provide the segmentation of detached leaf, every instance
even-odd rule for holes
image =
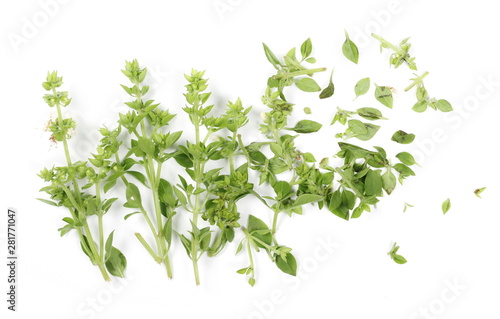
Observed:
[[[362,79],[357,82],[354,89],[356,97],[356,98],[367,93],[370,87],[370,78],[367,77]]]
[[[333,96],[334,92],[334,85],[332,81],[333,71],[332,71],[329,82],[328,86],[325,88],[323,90],[320,94],[319,97],[321,99],[329,98],[329,97]]]
[[[343,44],[342,49],[342,51],[345,57],[356,64],[358,63],[359,56],[359,52],[357,46],[350,39],[348,35],[347,31],[345,31],[346,40]]]
[[[415,138],[415,135],[410,133],[407,133],[401,130],[400,130],[396,132],[395,132],[392,137],[391,140],[398,143],[403,144],[409,144],[413,142]]]
[[[389,87],[385,86],[377,86],[376,84],[375,97],[376,99],[385,106],[392,108],[393,106],[393,99],[392,92]]]
[[[474,191],[474,194],[479,198],[481,198],[480,194],[486,190],[486,187],[481,187],[483,188],[479,188]]]
[[[365,107],[366,108],[361,108],[357,110],[358,115],[366,119],[370,120],[374,120],[385,119],[382,114],[379,110],[375,108]]]
[[[314,79],[306,77],[307,78],[303,78],[295,82],[296,86],[301,90],[305,92],[317,92],[321,91],[321,88]]]
[[[316,122],[311,120],[301,120],[294,126],[296,127],[289,129],[299,133],[312,133],[316,132],[320,130],[322,126],[322,124]]]
[[[445,214],[450,210],[451,206],[451,202],[449,198],[445,200],[442,204],[442,208],[443,214]]]

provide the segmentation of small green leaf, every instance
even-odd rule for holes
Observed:
[[[358,115],[366,119],[370,120],[374,120],[385,119],[382,114],[379,110],[375,108],[365,107],[366,108],[361,108],[357,110]]]
[[[324,197],[320,195],[312,194],[302,194],[297,197],[293,203],[292,206],[293,207],[301,206],[306,204],[316,202],[321,200],[325,198]]]
[[[415,138],[415,135],[410,133],[407,133],[401,130],[400,130],[396,132],[395,132],[392,137],[391,140],[398,143],[403,144],[409,144],[413,142]]]
[[[479,188],[474,191],[474,194],[479,198],[481,198],[480,194],[486,190],[486,187],[481,187],[483,188]]]
[[[442,112],[449,112],[453,110],[453,109],[450,103],[447,101],[443,99],[441,99],[437,101],[436,104],[437,109],[438,109]]]
[[[248,279],[248,283],[251,284],[249,285],[253,287],[255,284],[255,279],[254,277],[251,277]]]
[[[397,254],[394,254],[391,256],[394,261],[398,264],[404,264],[408,261],[402,256]]]
[[[292,188],[288,182],[284,181],[279,181],[273,185],[273,188],[277,196],[277,199],[280,200],[288,197],[290,193],[292,190]]]
[[[311,55],[312,51],[312,43],[310,38],[307,39],[307,40],[303,42],[301,46],[301,50],[302,60],[304,60],[308,58]]]
[[[357,82],[354,89],[356,97],[356,98],[367,93],[370,87],[370,78],[368,77],[362,79]]]
[[[297,81],[295,81],[296,86],[301,90],[305,92],[317,92],[321,91],[321,88],[314,79],[306,77],[307,78],[303,78]]]
[[[127,204],[126,202],[127,207],[133,208],[137,208],[141,207],[142,203],[141,195],[139,190],[137,186],[132,183],[128,183],[127,185],[126,192]]]
[[[58,206],[57,203],[54,202],[46,199],[38,198],[36,199],[44,203],[54,206]]]
[[[368,131],[364,123],[358,120],[349,120],[348,123],[348,125],[352,132],[357,135],[363,135],[368,133]]]
[[[345,33],[346,39],[342,46],[342,51],[345,57],[356,64],[358,63],[359,56],[359,52],[357,46],[350,39],[346,30]]]
[[[281,64],[280,62],[274,54],[265,43],[262,43],[266,57],[271,64],[276,68]]]
[[[393,174],[391,170],[387,170],[382,176],[382,182],[383,188],[386,192],[389,196],[395,188],[396,186],[396,178],[394,174]]]
[[[380,175],[380,171],[379,170],[373,171],[375,170],[370,170],[366,175],[364,184],[365,186],[365,193],[368,197],[373,195],[377,196],[381,194],[382,190],[382,179]]]
[[[425,100],[420,100],[413,106],[412,110],[419,113],[425,112],[426,108],[427,109],[429,102]]]
[[[442,204],[442,208],[443,214],[445,214],[450,210],[451,206],[451,202],[449,198],[445,200]]]
[[[389,108],[393,108],[393,99],[392,92],[390,88],[386,86],[378,86],[376,85],[375,93],[375,97],[380,103]]]
[[[333,96],[335,88],[333,83],[332,80],[333,75],[333,71],[332,71],[329,82],[328,86],[325,88],[323,90],[320,94],[319,97],[321,99],[329,98],[329,97]]]
[[[112,231],[108,237],[105,244],[105,261],[106,261],[110,258],[112,250],[112,246],[114,231]]]
[[[402,163],[408,166],[410,166],[416,164],[418,164],[417,163],[414,158],[413,155],[407,152],[401,152],[396,155],[396,156]]]
[[[275,259],[276,264],[280,270],[284,271],[283,272],[293,276],[296,276],[297,268],[297,263],[295,258],[291,253],[287,253],[286,255],[286,259],[283,259],[280,255],[276,255],[276,261]]]
[[[148,155],[153,156],[155,151],[155,146],[153,142],[149,139],[144,137],[139,137],[137,145],[139,149]]]
[[[266,224],[261,220],[253,215],[249,215],[248,222],[248,230],[251,234],[254,237],[260,240],[268,245],[272,245],[272,235],[270,230]],[[265,247],[261,244],[255,241],[255,244],[259,247],[263,248]]]
[[[304,133],[302,134],[312,133],[316,132],[320,130],[322,126],[323,125],[319,123],[311,120],[301,120],[296,124],[294,128],[288,129],[294,131],[298,133]]]
[[[123,278],[124,276],[124,272],[126,268],[127,264],[127,261],[125,257],[121,252],[121,251],[114,247],[113,246],[105,264],[107,269],[111,275]]]

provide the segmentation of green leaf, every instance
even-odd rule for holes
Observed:
[[[134,177],[135,178],[145,186],[148,187],[147,182],[147,181],[146,177],[142,173],[135,171],[127,171],[126,173]]]
[[[302,194],[297,197],[293,203],[292,206],[293,207],[301,206],[306,204],[316,202],[324,199],[324,197],[320,195],[312,194]]]
[[[181,204],[185,206],[187,203],[187,199],[183,192],[181,190],[174,186],[173,189],[176,196]]]
[[[415,174],[413,170],[404,164],[398,163],[397,165],[396,163],[393,167],[396,171],[400,173],[400,176],[404,178],[410,176],[414,176]]]
[[[251,284],[249,285],[253,287],[255,284],[255,279],[254,277],[251,277],[248,279],[248,283]]]
[[[112,246],[114,231],[112,231],[108,237],[105,244],[105,261],[106,261],[110,258],[112,250]]]
[[[320,130],[322,126],[323,125],[319,123],[311,120],[301,120],[296,124],[294,128],[288,129],[294,131],[298,133],[304,133],[302,134],[312,133],[316,132]]]
[[[279,174],[284,172],[288,170],[288,165],[281,159],[276,157],[269,159],[269,168],[271,172],[275,174]]]
[[[130,213],[124,216],[124,220],[126,220],[130,217],[136,214],[140,214],[142,213],[138,211],[136,212]]]
[[[394,254],[391,256],[394,261],[398,264],[404,264],[408,261],[402,256],[397,254]]]
[[[382,182],[383,188],[389,196],[392,193],[396,186],[396,178],[394,174],[393,174],[391,170],[387,170],[382,176]]]
[[[441,99],[436,102],[436,107],[442,112],[449,112],[453,110],[452,106],[451,105],[447,100]]]
[[[376,85],[375,93],[375,97],[380,103],[389,108],[393,108],[393,99],[392,92],[389,87],[385,86],[378,86]]]
[[[369,124],[365,123],[368,133],[363,135],[359,135],[355,137],[359,139],[365,141],[369,140],[377,133],[380,128],[380,126],[372,124]]]
[[[364,123],[358,120],[349,120],[348,123],[348,125],[352,132],[357,135],[363,135],[368,133],[368,131]]]
[[[486,190],[486,187],[481,187],[483,188],[479,188],[475,190],[474,189],[474,194],[479,198],[481,198],[480,194]]]
[[[310,56],[312,52],[312,42],[310,38],[307,39],[307,40],[303,42],[301,46],[301,50],[302,60],[304,60]]]
[[[416,164],[418,164],[417,163],[414,158],[413,155],[407,152],[401,152],[396,155],[396,156],[402,163],[408,166],[410,166]]]
[[[332,81],[333,73],[333,71],[332,71],[329,82],[328,86],[325,88],[323,90],[320,94],[319,97],[321,99],[329,98],[329,97],[333,96],[335,89],[334,85]]]
[[[362,79],[357,82],[354,89],[356,97],[356,98],[367,93],[370,87],[370,78],[368,77]]]
[[[429,102],[425,100],[419,100],[412,108],[412,110],[419,113],[425,112],[426,108],[427,109]]]
[[[36,199],[44,203],[54,206],[58,206],[57,203],[54,202],[46,199],[38,198]]]
[[[332,211],[337,208],[342,204],[342,196],[340,191],[338,189],[331,194],[328,207],[329,210]]]
[[[413,142],[415,138],[415,135],[410,133],[407,133],[401,130],[400,130],[396,132],[395,132],[392,137],[391,140],[398,143],[403,144],[409,144]]]
[[[286,259],[283,259],[280,255],[276,255],[275,260],[277,267],[285,273],[294,276],[296,276],[297,268],[297,263],[295,258],[291,253],[287,253],[286,255]]]
[[[137,186],[132,183],[128,183],[126,189],[127,207],[134,208],[138,208],[142,206],[142,201],[140,192]]]
[[[451,202],[449,198],[445,200],[442,204],[442,208],[443,214],[445,214],[450,210],[451,206]]]
[[[253,215],[249,215],[248,222],[248,230],[252,236],[260,240],[268,245],[272,245],[272,235],[270,230],[266,224],[261,220]],[[255,244],[259,247],[263,248],[265,247],[261,244],[255,241]]]
[[[365,185],[365,193],[368,197],[373,195],[377,196],[381,194],[382,190],[382,179],[380,175],[380,171],[379,170],[375,171],[374,170],[370,170],[367,174],[365,178],[364,187]]]
[[[364,108],[359,108],[357,111],[358,115],[368,120],[374,120],[385,119],[382,114],[379,110],[375,108],[366,107]]]
[[[273,188],[277,196],[277,200],[280,200],[288,197],[292,190],[292,188],[290,184],[288,182],[284,181],[279,181],[273,185]]]
[[[124,276],[124,272],[126,268],[127,264],[127,261],[125,257],[121,252],[121,251],[114,247],[112,247],[111,251],[105,265],[110,274],[114,276],[123,278]]]
[[[345,57],[356,64],[358,63],[359,56],[359,52],[357,46],[350,39],[346,30],[345,33],[346,39],[342,46],[342,51]]]
[[[139,149],[148,155],[153,156],[155,152],[155,146],[153,142],[149,139],[144,137],[139,137],[137,145]]]
[[[296,86],[301,90],[305,92],[317,92],[321,91],[321,88],[320,87],[314,79],[306,77],[307,78],[303,78],[297,81],[295,81]]]
[[[278,66],[281,64],[277,57],[274,54],[265,43],[262,43],[266,57],[271,64],[276,68],[278,69]]]
[[[352,209],[355,207],[356,199],[356,197],[354,193],[350,191],[346,190],[345,189],[342,193],[342,204],[346,206],[347,208]]]

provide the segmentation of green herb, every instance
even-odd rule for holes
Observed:
[[[87,161],[72,162],[68,145],[68,140],[71,136],[71,131],[77,126],[72,118],[63,118],[62,107],[67,107],[71,102],[67,91],[57,91],[63,82],[56,72],[50,72],[42,86],[48,93],[44,95],[45,102],[51,107],[55,107],[57,112],[57,119],[50,121],[48,128],[51,133],[51,141],[63,143],[66,162],[66,166],[59,166],[49,169],[45,168],[38,175],[49,185],[40,190],[50,195],[50,200],[39,199],[43,202],[55,206],[64,207],[70,212],[70,217],[63,218],[65,225],[59,229],[61,236],[73,230],[77,232],[81,247],[92,263],[98,267],[105,281],[111,281],[109,274],[123,278],[127,262],[125,257],[118,248],[113,247],[113,231],[108,237],[105,244],[103,218],[117,198],[104,199],[103,195],[106,191],[106,185],[112,180],[118,165],[113,160],[112,156],[116,153],[120,143],[116,140],[119,130],[111,131],[105,128],[101,129],[102,138],[95,154]],[[94,235],[88,220],[97,217],[97,225],[98,243],[94,241]],[[93,187],[94,193],[90,192]]]
[[[345,35],[346,39],[342,47],[342,51],[345,57],[349,60],[356,64],[358,63],[359,56],[359,52],[357,46],[350,39],[348,35],[347,31],[345,31]]]
[[[322,99],[328,98],[334,95],[334,85],[332,81],[333,73],[333,71],[332,71],[329,82],[328,86],[325,88],[323,90],[320,94],[319,98]]]
[[[356,97],[354,98],[356,99],[358,97],[367,93],[370,87],[370,78],[367,77],[362,79],[357,82],[354,89]]]
[[[74,120],[62,118],[61,108],[71,103],[67,93],[55,90],[63,83],[56,73],[50,73],[43,87],[51,93],[44,96],[45,102],[58,111],[58,119],[48,123],[52,141],[63,143],[68,166],[45,169],[39,175],[50,185],[41,189],[50,195],[50,199],[39,199],[47,204],[66,207],[71,215],[62,220],[66,223],[60,230],[62,236],[75,228],[82,248],[108,281],[109,275],[124,276],[127,261],[122,253],[113,245],[114,231],[104,237],[103,217],[118,198],[104,199],[104,194],[112,190],[121,191],[125,209],[124,220],[142,218],[150,232],[149,237],[137,231],[135,237],[157,263],[164,265],[168,277],[172,277],[170,254],[174,245],[181,244],[192,264],[196,284],[200,284],[199,262],[204,256],[213,257],[219,255],[240,234],[236,254],[246,251],[249,265],[236,271],[246,276],[250,286],[255,285],[257,272],[255,259],[262,250],[280,271],[293,276],[297,275],[298,263],[291,249],[279,241],[278,220],[302,214],[305,207],[317,207],[345,220],[360,218],[366,212],[370,212],[385,195],[391,195],[399,184],[416,173],[410,167],[418,164],[409,152],[400,152],[395,155],[397,161],[380,146],[360,146],[344,142],[353,137],[366,143],[376,135],[385,118],[380,110],[369,106],[358,108],[348,105],[337,109],[331,124],[340,123],[344,130],[335,136],[344,140],[334,144],[337,161],[330,165],[328,157],[320,159],[306,149],[308,143],[296,143],[306,134],[318,132],[322,127],[322,123],[295,117],[293,113],[295,105],[288,91],[319,92],[319,100],[333,96],[335,89],[330,73],[328,85],[322,90],[315,78],[327,68],[309,68],[314,62],[312,41],[308,38],[297,48],[292,48],[283,56],[276,56],[267,45],[263,44],[264,54],[276,73],[267,78],[267,86],[262,97],[262,103],[266,108],[260,124],[261,140],[246,144],[242,128],[249,123],[250,107],[244,107],[241,100],[228,101],[225,105],[211,104],[205,72],[194,70],[186,74],[185,111],[191,124],[182,123],[182,132],[171,128],[175,116],[148,97],[149,87],[145,83],[148,71],[135,60],[126,63],[123,73],[131,83],[121,86],[131,98],[126,104],[131,110],[119,115],[118,127],[114,129],[101,128],[102,138],[95,153],[85,162],[71,162],[67,141],[76,125]],[[443,111],[451,111],[451,105],[444,100],[430,99],[423,84],[424,74],[414,79],[408,90],[415,86],[419,111],[428,107]],[[416,68],[413,59],[408,55],[409,45],[405,39],[396,50],[381,39],[382,46],[394,49],[391,64],[397,67],[404,62]],[[374,99],[390,109],[393,105],[392,87],[375,85]],[[359,50],[346,33],[346,40],[342,47],[344,55],[355,64],[359,60]],[[367,93],[371,84],[370,78],[362,78],[354,87],[356,98]],[[411,143],[416,137],[401,130],[393,134],[392,140],[402,144]],[[405,258],[397,254],[399,247],[394,244],[389,254],[396,263],[406,263]],[[86,220],[97,216],[98,242],[94,241],[91,227]],[[239,200],[248,196],[257,203],[248,207],[240,207]],[[181,139],[184,131],[192,131],[192,138]],[[309,107],[298,106],[308,115],[312,111]],[[175,228],[180,224],[190,225],[188,230]],[[474,191],[478,196],[485,188]],[[404,209],[414,206],[406,203]]]
[[[393,98],[391,88],[386,86],[379,86],[375,84],[376,85],[375,96],[375,97],[380,103],[389,108],[393,108]]]
[[[394,51],[390,58],[390,64],[397,68],[405,62],[411,70],[417,70],[417,67],[414,61],[416,59],[409,55],[409,50],[412,45],[408,42],[409,38],[402,40],[398,47],[392,44],[383,38],[377,35],[372,33],[372,36],[380,42],[380,49],[381,51],[388,48]]]
[[[481,187],[483,188],[479,188],[475,190],[474,189],[474,194],[479,198],[481,198],[480,194],[486,190],[486,187]]]
[[[401,130],[400,130],[396,132],[395,132],[392,137],[391,140],[398,143],[403,144],[409,144],[413,142],[415,138],[415,135],[413,134],[407,133]]]
[[[445,200],[442,204],[442,208],[443,214],[445,214],[450,210],[451,206],[451,202],[449,198]]]
[[[396,243],[394,243],[391,249],[388,253],[392,260],[398,264],[405,264],[407,261],[404,257],[398,254],[397,253],[400,247],[396,245],[398,244]]]

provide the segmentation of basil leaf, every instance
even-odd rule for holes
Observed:
[[[359,52],[357,46],[350,39],[346,30],[345,33],[346,39],[342,46],[342,51],[345,57],[349,60],[356,64],[358,63],[359,56]]]
[[[276,255],[275,264],[276,262],[277,267],[285,273],[290,274],[288,275],[296,276],[297,268],[297,263],[295,258],[291,253],[287,253],[286,255],[286,259],[282,259],[284,258],[279,255]]]
[[[380,103],[389,108],[393,108],[393,99],[392,92],[389,87],[385,86],[378,86],[376,85],[375,93],[375,97]]]
[[[406,152],[401,152],[396,155],[396,156],[402,163],[408,166],[410,166],[416,164],[418,164],[417,163],[414,158],[410,153]]]
[[[316,122],[311,120],[301,120],[296,124],[294,128],[288,129],[294,131],[298,133],[312,133],[316,132],[320,130],[322,126],[322,124]]]
[[[311,55],[312,51],[312,43],[310,38],[307,39],[307,40],[303,42],[301,46],[301,50],[302,60],[304,60],[308,58]]]
[[[366,119],[371,120],[385,119],[382,115],[381,111],[377,110],[379,109],[366,107],[365,108],[361,108],[357,110],[358,115]]]
[[[321,91],[321,89],[314,79],[310,78],[303,78],[295,82],[296,86],[301,90],[305,92],[317,92]]]
[[[445,200],[442,204],[442,208],[443,214],[445,214],[450,210],[451,206],[451,202],[449,198]]]
[[[367,93],[370,87],[370,78],[368,77],[362,79],[357,82],[354,88],[354,93],[355,91],[356,98]]]
[[[401,130],[400,130],[396,132],[395,132],[392,137],[391,140],[398,143],[403,144],[409,144],[413,142],[415,138],[415,135],[410,133],[407,133]]]

